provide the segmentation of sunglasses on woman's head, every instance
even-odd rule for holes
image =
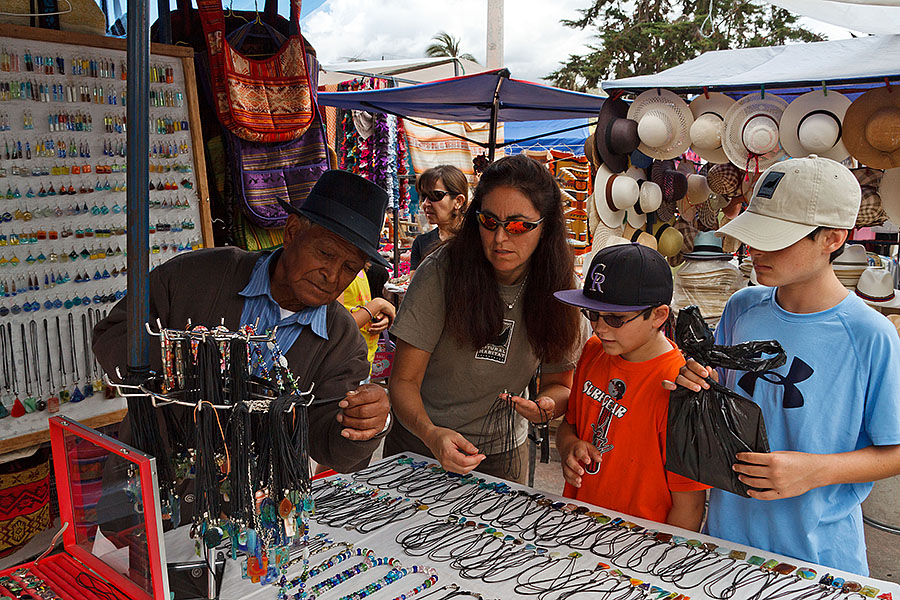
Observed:
[[[605,323],[610,327],[616,329],[620,328],[626,324],[652,311],[653,307],[649,307],[639,312],[636,316],[626,319],[618,315],[612,314],[607,314],[601,315],[599,311],[591,310],[584,308],[580,309],[581,313],[592,323],[597,321],[602,318]]]
[[[451,192],[443,190],[433,190],[426,192],[422,192],[421,196],[426,200],[435,203],[442,201],[444,197],[451,194]]]
[[[502,220],[478,210],[476,213],[479,224],[486,229],[490,231],[495,231],[500,225],[508,234],[515,235],[526,233],[533,230],[544,220],[543,217],[535,221],[513,220]]]

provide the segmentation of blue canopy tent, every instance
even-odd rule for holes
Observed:
[[[583,155],[583,145],[589,134],[589,119],[567,119],[565,120],[517,122],[506,123],[504,127],[504,136],[512,141],[505,145],[506,155],[517,154],[527,150],[555,149],[562,150],[576,154]],[[545,133],[551,130],[558,133]]]
[[[556,131],[547,131],[520,139],[497,143],[498,122],[525,122],[596,117],[604,101],[602,97],[512,79],[507,68],[401,88],[390,88],[370,91],[318,93],[318,104],[348,110],[359,110],[393,115],[487,148],[489,160],[493,160],[497,148],[553,134],[559,134],[584,128],[583,121]],[[417,119],[423,118],[453,121],[491,123],[488,143],[473,140]],[[394,275],[399,275],[398,226],[398,208],[393,206],[394,232]]]
[[[463,138],[470,142],[487,148],[489,159],[493,159],[496,149],[546,135],[573,131],[584,127],[583,121],[556,131],[547,131],[521,139],[497,143],[497,126],[499,122],[519,122],[595,118],[605,99],[601,97],[512,79],[507,68],[407,87],[355,92],[320,93],[317,100],[321,105],[350,110],[360,110],[390,114],[433,128],[455,137],[463,137],[418,120],[422,118],[468,122],[489,122],[491,126],[489,141],[485,143]]]

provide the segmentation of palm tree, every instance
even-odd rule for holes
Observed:
[[[476,60],[472,54],[468,53],[460,54],[460,49],[459,40],[445,32],[442,31],[433,36],[434,43],[431,43],[426,49],[426,56],[431,57],[450,57],[474,61]]]

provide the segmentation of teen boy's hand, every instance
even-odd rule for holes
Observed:
[[[565,481],[577,488],[581,488],[582,478],[585,473],[583,465],[587,465],[593,462],[599,464],[602,459],[602,453],[592,444],[577,437],[575,428],[565,420],[560,423],[557,433],[556,447],[560,453]]]
[[[705,367],[693,359],[688,359],[685,365],[680,368],[678,376],[674,382],[666,380],[662,380],[662,387],[669,391],[673,391],[679,386],[687,388],[698,393],[701,389],[709,389],[709,383],[704,379],[708,378],[718,383],[718,372],[714,369]]]
[[[820,473],[822,462],[821,455],[790,451],[778,451],[769,453],[761,453],[741,452],[736,455],[737,459],[745,464],[733,464],[733,470],[740,473],[739,480],[754,489],[747,490],[750,497],[762,500],[770,500],[788,498],[801,495],[813,488],[821,486],[822,477]]]

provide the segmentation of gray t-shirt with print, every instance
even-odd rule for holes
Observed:
[[[485,420],[497,396],[505,390],[518,395],[523,394],[539,363],[529,343],[522,313],[523,299],[520,295],[512,309],[505,310],[504,323],[501,333],[493,343],[477,350],[460,344],[444,327],[445,316],[446,250],[440,248],[425,259],[416,271],[390,332],[414,347],[432,353],[421,386],[421,394],[427,414],[435,425],[450,428],[462,434],[483,453],[494,454],[501,450],[502,441],[488,439],[482,433]],[[542,366],[543,373],[554,373],[573,369],[583,345],[582,338],[563,363]],[[524,444],[527,434],[527,421],[516,413],[515,418],[516,445]],[[506,305],[513,302],[519,289],[519,285],[507,286],[500,285],[501,298]]]

